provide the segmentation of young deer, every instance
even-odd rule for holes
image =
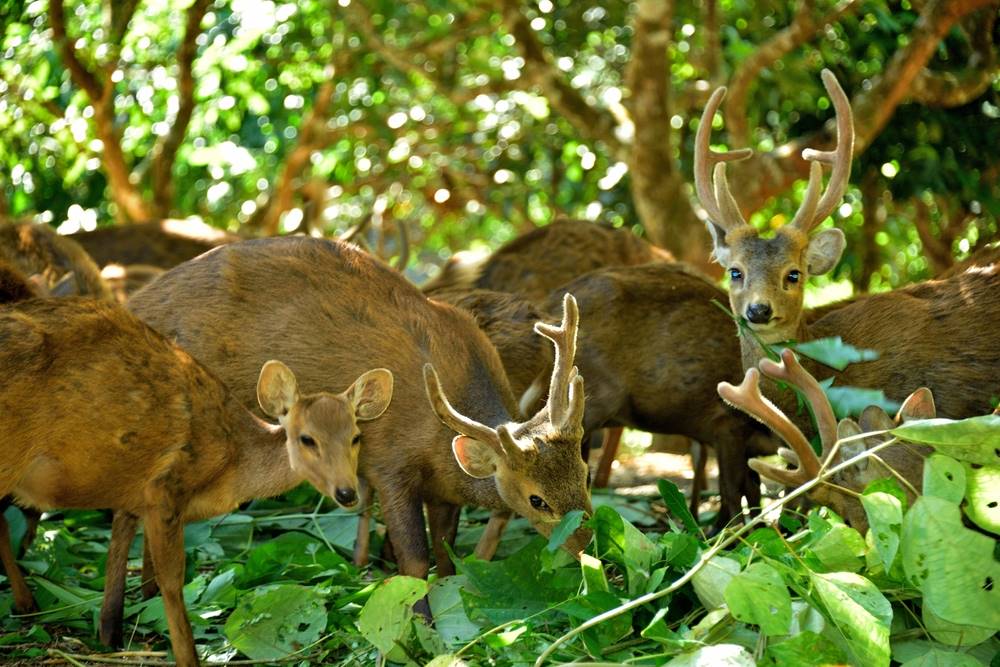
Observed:
[[[757,368],[748,369],[742,383],[738,387],[722,381],[718,386],[718,393],[727,402],[757,419],[782,438],[791,449],[780,449],[781,456],[798,468],[789,470],[753,459],[749,465],[763,476],[789,487],[797,487],[818,477],[821,471],[854,457],[864,450],[887,441],[889,435],[877,435],[843,442],[837,447],[838,441],[865,433],[888,430],[906,421],[935,418],[936,411],[932,394],[926,387],[914,391],[903,403],[894,420],[878,406],[870,406],[862,412],[859,423],[846,418],[837,423],[831,406],[821,386],[800,364],[791,350],[782,351],[780,364],[764,358]],[[816,487],[808,494],[813,501],[830,507],[854,527],[863,533],[867,528],[867,516],[858,498],[868,484],[880,478],[895,476],[902,480],[911,504],[922,490],[923,460],[933,451],[930,447],[900,442],[883,449],[879,452],[836,474],[826,483]],[[784,413],[760,394],[759,382],[761,373],[773,380],[784,382],[798,389],[809,403],[816,418],[823,451],[818,458],[804,434]]]
[[[359,420],[378,418],[389,402],[391,389],[388,371],[380,369],[343,394],[300,395],[294,374],[280,362],[264,363],[256,388],[261,408],[282,425],[273,427],[251,414],[223,384],[190,356],[118,306],[87,299],[31,300],[0,311],[0,363],[6,378],[0,391],[3,465],[0,469],[0,495],[12,494],[21,502],[40,508],[109,508],[133,521],[142,518],[163,596],[174,654],[179,665],[197,665],[197,656],[182,596],[184,569],[183,524],[231,510],[245,500],[279,494],[307,478],[325,493],[336,493],[339,452],[356,452]],[[124,559],[131,536],[118,532],[113,538],[109,561]],[[42,394],[53,400],[37,403],[23,398]]]
[[[428,299],[389,266],[348,244],[300,236],[248,241],[224,246],[166,273],[132,298],[129,306],[156,329],[173,338],[226,381],[240,399],[252,398],[252,366],[267,355],[278,355],[299,367],[305,386],[339,380],[366,363],[386,365],[397,379],[393,410],[366,431],[359,472],[378,493],[402,574],[423,577],[428,573],[429,557],[422,506],[426,503],[439,575],[454,572],[443,543],[453,540],[453,519],[465,504],[518,512],[547,536],[565,513],[575,509],[590,511],[586,466],[578,454],[582,432],[577,411],[569,422],[556,419],[548,406],[527,422],[518,421],[515,401],[496,351],[468,314]],[[429,362],[436,368],[449,404],[466,419],[449,422],[463,437],[452,447],[454,432],[428,409],[424,366]],[[559,380],[551,401],[570,394],[573,350],[567,334],[553,377]],[[589,541],[589,532],[581,529],[566,543],[569,550],[579,550]],[[426,386],[435,395],[437,386],[431,374]],[[576,325],[571,316],[567,324],[575,339]]]
[[[933,393],[941,416],[960,418],[987,413],[991,396],[1000,395],[1000,330],[993,324],[1000,320],[1000,264],[937,281],[928,281],[886,293],[870,295],[813,314],[803,310],[803,289],[809,275],[826,273],[835,267],[846,244],[842,231],[832,228],[809,235],[837,206],[848,184],[853,142],[853,127],[848,99],[831,72],[824,70],[822,77],[837,115],[837,147],[829,152],[805,150],[802,157],[812,162],[808,187],[802,205],[792,221],[775,232],[773,238],[765,238],[744,220],[726,181],[725,162],[750,155],[747,150],[713,154],[708,145],[712,118],[724,95],[722,87],[710,98],[697,133],[695,151],[695,183],[701,202],[709,215],[715,258],[730,271],[730,299],[733,312],[745,319],[751,334],[741,329],[740,338],[744,369],[753,368],[766,356],[757,341],[772,344],[790,340],[803,341],[838,335],[854,346],[877,350],[878,360],[852,365],[842,372],[826,372],[824,377],[835,376],[836,384],[884,388],[891,399],[902,400],[911,386],[927,386]],[[795,397],[789,392],[779,393],[769,381],[764,391],[791,416]],[[820,195],[823,161],[834,164],[828,188]],[[801,415],[794,417],[801,426],[811,428]],[[815,375],[819,366],[807,361],[806,365]],[[714,162],[714,179],[708,171]]]

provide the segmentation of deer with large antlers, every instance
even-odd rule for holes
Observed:
[[[521,513],[546,536],[571,509],[590,511],[586,466],[580,457],[582,380],[572,369],[578,316],[572,298],[566,299],[563,327],[540,332],[558,341],[550,402],[531,419],[520,421],[515,400],[496,350],[466,312],[429,300],[390,267],[350,245],[305,237],[248,241],[224,246],[169,271],[133,297],[129,306],[155,328],[172,337],[216,373],[249,404],[253,396],[253,365],[268,355],[280,356],[301,369],[300,382],[305,388],[333,383],[376,359],[397,378],[392,410],[364,433],[359,472],[377,491],[402,574],[425,577],[430,564],[422,504],[426,504],[439,575],[454,572],[444,544],[454,539],[454,520],[463,504]],[[566,542],[567,550],[578,551],[589,541],[589,531],[581,528]]]
[[[762,358],[758,368],[748,369],[742,383],[738,387],[722,381],[718,386],[718,393],[724,400],[765,424],[790,447],[778,451],[786,461],[797,467],[788,469],[757,460],[750,460],[750,466],[763,476],[789,487],[798,487],[819,477],[824,470],[855,457],[863,451],[888,441],[890,437],[882,433],[906,421],[935,418],[936,414],[933,396],[928,388],[920,388],[908,396],[893,420],[879,406],[870,406],[863,411],[858,422],[848,418],[837,422],[831,405],[818,381],[802,367],[791,350],[784,349],[779,362]],[[830,480],[813,488],[808,496],[816,502],[830,507],[854,527],[863,532],[867,529],[867,516],[858,498],[868,484],[880,478],[894,476],[902,481],[911,503],[922,489],[923,460],[933,451],[930,447],[899,442],[888,446],[831,476]],[[779,409],[761,394],[759,384],[761,374],[794,387],[805,397],[815,417],[823,451],[817,456],[803,432]],[[878,432],[866,438],[861,434]]]
[[[838,205],[848,184],[854,135],[849,100],[832,73],[826,69],[821,76],[836,113],[837,145],[833,151],[804,150],[803,157],[811,162],[809,181],[802,205],[792,220],[767,239],[744,219],[726,180],[726,162],[749,156],[748,149],[715,153],[709,146],[712,119],[725,94],[724,87],[715,91],[706,108],[697,132],[695,150],[695,181],[699,199],[708,213],[716,260],[728,269],[730,280],[729,298],[733,312],[746,322],[739,333],[744,369],[753,368],[767,355],[760,345],[838,336],[854,346],[876,350],[880,356],[876,361],[850,365],[844,372],[827,371],[823,377],[834,376],[838,384],[883,388],[891,399],[902,401],[910,387],[927,386],[933,393],[941,416],[963,418],[988,412],[990,398],[1000,395],[1000,327],[1000,266],[996,265],[937,281],[928,281],[886,293],[869,295],[812,314],[803,310],[803,289],[810,275],[826,274],[837,264],[846,244],[843,233],[835,227],[812,233]],[[778,393],[775,385],[767,381],[764,392],[791,416],[795,402],[790,392]],[[822,167],[824,163],[833,165],[829,186],[821,193]],[[801,427],[807,423],[801,414],[792,416]],[[819,366],[805,361],[815,375]]]

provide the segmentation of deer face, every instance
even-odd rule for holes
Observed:
[[[265,413],[276,418],[285,430],[290,467],[323,493],[335,499],[338,504],[349,508],[356,505],[359,499],[357,468],[362,436],[358,423],[378,418],[387,408],[392,396],[393,376],[387,369],[376,369],[365,373],[341,394],[323,393],[299,396],[295,375],[282,362],[270,361],[264,365],[258,384],[258,399]]]
[[[755,229],[749,226],[740,227],[727,233],[713,223],[710,227],[715,247],[714,256],[725,268],[730,280],[729,294],[732,311],[741,317],[767,344],[791,339],[795,336],[803,311],[803,289],[808,276],[824,274],[835,266],[844,248],[844,234],[838,229],[829,229],[815,234],[811,239],[801,230],[791,227],[780,228],[772,238],[762,238]]]

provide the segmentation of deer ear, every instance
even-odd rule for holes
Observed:
[[[843,232],[836,228],[830,228],[817,233],[810,238],[806,253],[806,259],[807,269],[810,275],[821,275],[827,273],[835,267],[841,256],[846,245],[846,240]]]
[[[286,365],[279,361],[272,360],[265,363],[260,374],[257,387],[258,401],[263,412],[271,417],[279,419],[285,416],[293,405],[300,399],[295,375]]]
[[[725,240],[726,234],[725,230],[711,221],[707,221],[706,226],[712,238],[714,250],[712,256],[715,261],[724,267],[728,267],[731,256],[731,248],[727,245]]]
[[[497,453],[488,445],[468,436],[460,435],[453,438],[452,447],[455,458],[464,472],[474,478],[485,478],[495,474]]]
[[[354,407],[357,421],[367,421],[375,419],[382,415],[390,403],[393,393],[393,375],[388,369],[372,369],[360,376],[345,393]]]
[[[839,461],[845,461],[862,453],[866,448],[865,439],[859,438],[846,442],[841,442],[839,453]],[[860,425],[852,419],[846,418],[838,422],[837,435],[838,440],[860,435],[863,431]],[[863,470],[867,469],[868,459],[866,458],[858,462],[857,467]]]
[[[936,409],[932,393],[930,389],[926,387],[922,387],[911,393],[903,403],[896,417],[896,423],[914,420],[927,419],[933,419],[936,415]]]

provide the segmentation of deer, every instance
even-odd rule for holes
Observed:
[[[162,219],[142,222],[136,224],[99,227],[91,231],[83,231],[67,236],[85,249],[101,268],[115,263],[122,266],[141,265],[168,269],[223,244],[241,240],[239,236],[211,226],[196,219]]]
[[[132,536],[121,528],[142,519],[164,601],[172,647],[179,666],[199,664],[182,594],[184,574],[183,524],[229,511],[245,500],[280,494],[306,479],[325,493],[339,494],[344,460],[356,457],[360,431],[357,422],[377,419],[391,401],[391,373],[375,368],[342,394],[300,392],[295,374],[281,361],[269,360],[260,370],[255,392],[262,411],[279,422],[276,427],[253,414],[210,372],[193,358],[118,305],[85,298],[29,300],[0,310],[0,363],[6,374],[0,397],[5,407],[0,419],[4,431],[0,496],[13,495],[20,502],[37,508],[108,508],[116,511],[108,568],[123,564]],[[40,393],[60,399],[39,403],[24,398]]]
[[[131,298],[129,306],[141,319],[177,342],[216,373],[246,402],[252,397],[252,368],[266,355],[277,355],[300,368],[304,387],[342,379],[363,365],[376,363],[391,370],[396,380],[392,410],[366,432],[359,463],[360,475],[378,492],[401,574],[425,578],[431,565],[426,532],[428,523],[439,576],[455,573],[445,545],[454,540],[453,524],[463,504],[515,512],[526,517],[541,534],[548,535],[568,511],[591,512],[586,466],[581,457],[583,378],[573,370],[577,325],[575,301],[566,298],[561,328],[540,330],[556,345],[549,400],[533,417],[521,421],[510,385],[495,348],[466,312],[428,298],[389,266],[350,244],[307,237],[280,237],[229,244],[170,270]],[[589,530],[581,527],[563,545],[571,553],[579,552],[591,538]]]
[[[100,271],[92,259],[82,247],[69,238],[60,235],[49,225],[27,222],[9,222],[0,224],[0,258],[15,267],[52,296],[89,295],[105,299],[112,299],[111,291],[100,275]]]
[[[738,387],[724,381],[718,384],[718,394],[729,404],[745,412],[766,425],[791,448],[778,450],[785,462],[797,467],[789,469],[753,459],[748,464],[762,476],[791,488],[797,487],[818,478],[824,470],[858,456],[865,450],[887,442],[891,437],[884,432],[909,421],[935,418],[936,410],[933,394],[926,386],[913,391],[903,402],[894,419],[879,406],[873,405],[863,409],[857,422],[848,417],[837,422],[832,407],[819,382],[801,366],[793,351],[786,348],[781,353],[779,362],[762,358],[758,367],[748,369]],[[868,526],[867,515],[859,499],[867,485],[879,478],[894,476],[900,481],[911,505],[922,490],[924,460],[934,451],[932,447],[901,442],[890,445],[833,475],[829,481],[813,488],[809,494],[811,500],[832,509],[850,525],[865,534]],[[761,394],[759,383],[762,375],[795,387],[809,404],[815,417],[822,447],[821,455],[817,456],[806,437],[788,416]]]
[[[876,350],[879,359],[850,365],[844,371],[823,371],[838,384],[884,389],[891,400],[902,401],[910,387],[925,386],[932,392],[938,412],[944,417],[961,418],[987,413],[991,396],[1000,395],[1000,331],[992,324],[1000,320],[1000,265],[995,264],[940,280],[930,280],[884,293],[867,295],[812,313],[803,308],[803,290],[810,276],[830,272],[837,264],[846,244],[843,232],[835,227],[813,232],[838,205],[849,181],[854,134],[850,103],[832,72],[824,70],[821,77],[835,109],[837,142],[833,151],[804,150],[803,158],[811,162],[808,185],[800,207],[793,219],[767,239],[744,219],[726,180],[726,162],[749,156],[749,149],[715,153],[709,146],[712,119],[725,94],[725,88],[716,89],[709,101],[696,134],[694,179],[698,196],[708,215],[716,262],[727,268],[730,277],[729,300],[732,312],[744,321],[739,330],[743,369],[755,368],[771,347],[790,340],[801,342],[838,335],[855,347]],[[795,398],[788,392],[780,392],[768,379],[763,392],[804,430],[812,429],[806,416],[794,414]],[[829,182],[821,195],[823,163],[833,165]],[[806,369],[818,377],[820,365],[805,360]]]

